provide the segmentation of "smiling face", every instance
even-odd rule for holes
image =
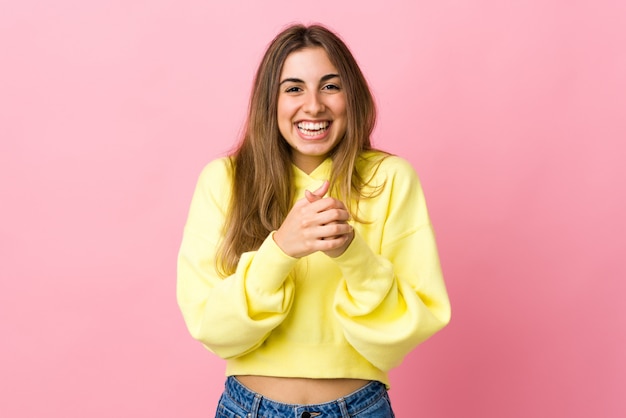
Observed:
[[[277,108],[278,129],[292,150],[292,160],[295,165],[306,173],[312,172],[328,155],[344,136],[347,124],[346,99],[338,72],[329,59],[324,49],[317,47],[295,51],[286,58],[281,72]]]

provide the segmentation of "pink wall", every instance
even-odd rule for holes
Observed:
[[[223,383],[223,364],[188,336],[175,302],[175,260],[186,212],[197,175],[204,164],[231,147],[243,120],[253,73],[266,43],[285,23],[321,21],[340,32],[352,48],[371,83],[381,109],[376,144],[410,159],[421,175],[428,196],[454,310],[452,323],[446,330],[416,350],[392,376],[392,399],[400,417],[625,417],[623,393],[626,386],[625,229],[626,49],[626,7],[624,1],[404,1],[375,3],[324,1],[299,5],[291,1],[225,2],[154,0],[121,1],[24,0],[0,3],[0,253],[0,417],[206,417],[213,410]]]

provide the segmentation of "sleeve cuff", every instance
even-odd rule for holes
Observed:
[[[277,291],[283,284],[286,278],[298,260],[285,254],[275,242],[273,238],[275,231],[272,231],[265,240],[256,252],[252,261],[249,265],[246,284],[247,290],[258,294],[273,293]],[[248,256],[244,253],[241,258]]]
[[[394,279],[393,267],[389,261],[382,257],[374,253],[362,237],[355,231],[355,235],[352,242],[343,254],[334,259],[341,270],[346,281],[350,293],[356,293],[363,292],[368,293],[373,292],[377,293],[382,291],[386,293],[393,283]]]

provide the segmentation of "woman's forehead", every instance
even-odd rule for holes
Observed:
[[[288,55],[283,65],[280,77],[281,81],[287,78],[293,78],[300,79],[304,81],[314,80],[318,80],[329,74],[338,74],[337,68],[333,65],[324,49],[320,47],[313,47],[311,48],[306,48],[295,51]]]

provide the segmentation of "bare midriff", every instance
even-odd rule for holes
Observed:
[[[344,378],[336,379],[325,379],[291,378],[266,376],[246,375],[236,376],[237,380],[249,389],[262,395],[268,399],[283,403],[298,404],[308,405],[328,402],[350,394],[366,385],[370,381],[359,379],[348,379]]]

